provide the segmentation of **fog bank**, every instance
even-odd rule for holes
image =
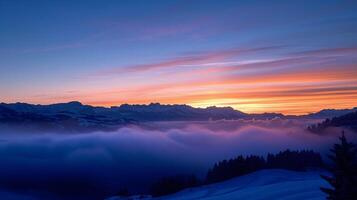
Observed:
[[[337,141],[339,130],[331,130],[329,134],[322,136],[316,135],[305,131],[306,122],[290,120],[274,119],[276,120],[243,121],[181,122],[172,122],[150,123],[134,126],[125,127],[113,132],[101,132],[82,134],[21,133],[13,134],[0,133],[0,157],[1,161],[0,180],[0,188],[5,192],[15,192],[33,197],[49,197],[53,198],[73,197],[87,199],[96,199],[112,195],[122,188],[127,188],[131,191],[145,192],[150,184],[160,177],[169,175],[193,173],[201,178],[216,161],[233,157],[239,154],[257,154],[264,155],[287,149],[311,149],[325,153],[330,146]],[[347,133],[350,138],[354,137],[353,134]]]

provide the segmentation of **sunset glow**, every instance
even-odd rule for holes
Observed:
[[[103,4],[89,3],[77,13],[76,7],[63,12],[61,5],[47,5],[22,13],[26,5],[16,5],[9,2],[1,2],[0,19],[1,42],[0,53],[0,102],[23,102],[45,104],[58,102],[79,101],[85,104],[101,106],[113,106],[125,103],[134,104],[147,104],[153,102],[159,102],[163,104],[188,104],[196,107],[219,106],[229,106],[247,113],[278,112],[286,114],[304,114],[327,108],[351,108],[357,105],[357,36],[356,4],[341,4],[337,1],[316,2],[308,5],[299,1],[269,5],[273,13],[264,8],[268,5],[244,2],[227,1],[223,9],[216,9],[216,4],[212,2],[188,5],[182,2],[169,1],[151,5],[142,11],[138,3],[127,3],[112,9]],[[42,20],[40,15],[57,14]],[[2,19],[13,18],[12,25]],[[88,13],[95,11],[97,15],[92,18]],[[245,13],[257,13],[254,17]],[[98,8],[107,8],[105,12]]]

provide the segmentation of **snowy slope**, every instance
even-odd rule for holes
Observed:
[[[195,199],[210,200],[228,200],[232,199],[237,200],[301,200],[321,200],[325,199],[325,195],[319,189],[321,186],[328,187],[328,184],[319,176],[321,172],[314,171],[312,172],[297,172],[285,170],[263,170],[243,176],[219,183],[200,187],[187,189],[172,195],[166,196],[159,198],[152,198],[158,200],[191,200]],[[124,198],[113,197],[115,198],[110,198],[110,200],[126,199]]]

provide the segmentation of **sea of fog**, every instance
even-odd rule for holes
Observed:
[[[132,192],[146,192],[151,184],[162,176],[185,174],[195,174],[202,179],[207,171],[215,162],[242,154],[246,155],[253,154],[265,155],[288,149],[294,150],[311,149],[326,155],[332,144],[337,142],[337,138],[341,130],[335,129],[324,135],[317,135],[306,131],[306,125],[312,121],[303,121],[275,119],[273,120],[262,120],[246,121],[242,120],[228,121],[186,122],[156,122],[124,127],[112,132],[101,132],[74,134],[64,133],[12,133],[0,132],[0,199],[57,199],[70,198],[85,199],[98,199],[114,195],[119,190],[125,188]],[[351,138],[356,135],[347,132],[347,137]]]

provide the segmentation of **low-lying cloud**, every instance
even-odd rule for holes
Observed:
[[[162,176],[193,173],[202,178],[207,170],[216,161],[233,157],[239,154],[256,154],[265,155],[269,152],[275,152],[287,149],[311,149],[325,153],[332,143],[337,142],[337,134],[331,134],[320,136],[304,131],[305,122],[290,120],[278,120],[240,121],[184,122],[172,122],[150,123],[134,126],[125,127],[113,132],[100,132],[84,134],[36,134],[11,134],[1,133],[0,138],[0,157],[1,161],[0,180],[0,194],[16,193],[43,198],[51,197],[51,199],[68,197],[88,199],[96,199],[112,195],[122,188],[128,188],[132,191],[146,192],[150,184]],[[25,199],[22,195],[20,199]]]

